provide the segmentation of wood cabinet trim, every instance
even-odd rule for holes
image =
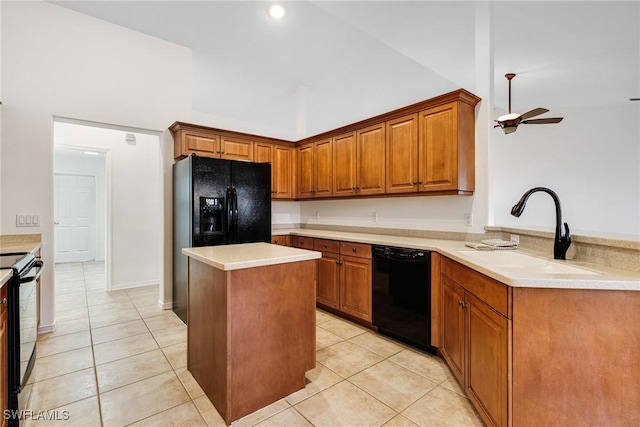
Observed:
[[[464,89],[459,89],[454,91],[423,101],[398,109],[385,113],[354,123],[309,137],[303,139],[296,142],[296,146],[321,138],[329,138],[335,135],[343,134],[348,132],[357,131],[358,129],[365,128],[379,122],[383,122],[391,120],[413,113],[433,107],[451,102],[458,101],[474,108],[482,99]]]

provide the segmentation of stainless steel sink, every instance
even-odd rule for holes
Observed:
[[[570,265],[520,253],[518,252],[505,250],[487,251],[465,250],[458,250],[460,254],[494,267],[520,271],[535,274],[561,274],[584,275],[598,275],[600,273]]]

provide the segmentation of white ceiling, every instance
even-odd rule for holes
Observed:
[[[304,1],[284,2],[289,12],[283,21],[272,21],[264,13],[269,2],[236,1],[53,1],[58,5],[191,48],[193,52],[193,110],[291,130],[296,129],[296,111],[306,113],[307,134],[311,135],[462,87],[473,92],[476,87],[475,28],[477,3],[461,1]],[[583,1],[499,1],[493,3],[494,103],[506,110],[507,84],[503,74],[511,71],[519,74],[513,82],[513,110],[523,112],[538,106],[552,110],[579,106],[620,105],[640,95],[640,1]],[[296,90],[303,86],[304,101],[296,103]]]

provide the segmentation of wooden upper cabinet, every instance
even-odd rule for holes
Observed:
[[[185,132],[184,133],[180,141],[176,141],[178,144],[174,143],[174,154],[176,158],[182,154],[187,155],[193,153],[204,156],[210,157],[217,156],[220,150],[220,139],[217,135],[213,135],[191,131]]]
[[[248,138],[244,138],[244,134],[240,134],[236,137],[234,133],[179,122],[175,122],[170,128],[174,137],[174,159],[181,159],[191,154],[206,157],[220,158],[234,160],[253,161],[254,151],[254,142]]]
[[[451,103],[424,111],[419,114],[419,165],[420,187],[421,191],[453,190],[457,189],[458,173],[457,155],[458,151],[457,113],[458,103]]]
[[[270,143],[256,142],[254,145],[253,161],[257,163],[272,163],[273,159],[274,145]]]
[[[224,159],[234,160],[253,161],[253,142],[248,140],[239,139],[239,138],[222,137],[220,147],[221,148],[220,157]]]
[[[333,138],[333,195],[338,196],[355,195],[357,183],[356,176],[357,169],[356,164],[356,157],[357,153],[356,146],[356,135],[354,131],[347,134],[338,136]]]
[[[385,130],[385,123],[375,125],[362,129],[357,132],[357,150],[356,157],[357,161],[356,166],[357,171],[356,175],[357,179],[356,186],[357,194],[362,195],[381,194],[385,192],[385,158],[386,149]]]
[[[279,145],[274,145],[273,150],[272,177],[273,198],[280,199],[290,199],[295,198],[296,193],[295,188],[295,149],[292,147],[287,147]]]
[[[314,143],[314,176],[315,180],[314,197],[324,197],[333,195],[332,180],[332,139],[326,139]]]
[[[386,193],[396,193],[415,192],[418,187],[418,114],[412,114],[392,120],[386,122]]]
[[[332,180],[332,139],[324,139],[313,142],[309,142],[299,146],[297,151],[298,181],[298,198],[304,198],[325,197],[333,195]]]
[[[475,108],[462,102],[452,102],[440,106],[428,109],[419,113],[419,173],[420,191],[446,191],[455,190],[467,192],[473,192],[475,188],[475,133],[474,122]]]
[[[306,144],[302,145],[297,148],[297,176],[298,198],[310,198],[314,197],[314,143],[311,142]]]

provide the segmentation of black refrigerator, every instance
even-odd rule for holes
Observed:
[[[173,311],[187,324],[187,258],[182,252],[182,248],[256,242],[271,242],[271,165],[267,163],[255,163],[200,157],[191,155],[174,164],[173,170],[174,192],[173,224],[174,252],[173,293]]]

